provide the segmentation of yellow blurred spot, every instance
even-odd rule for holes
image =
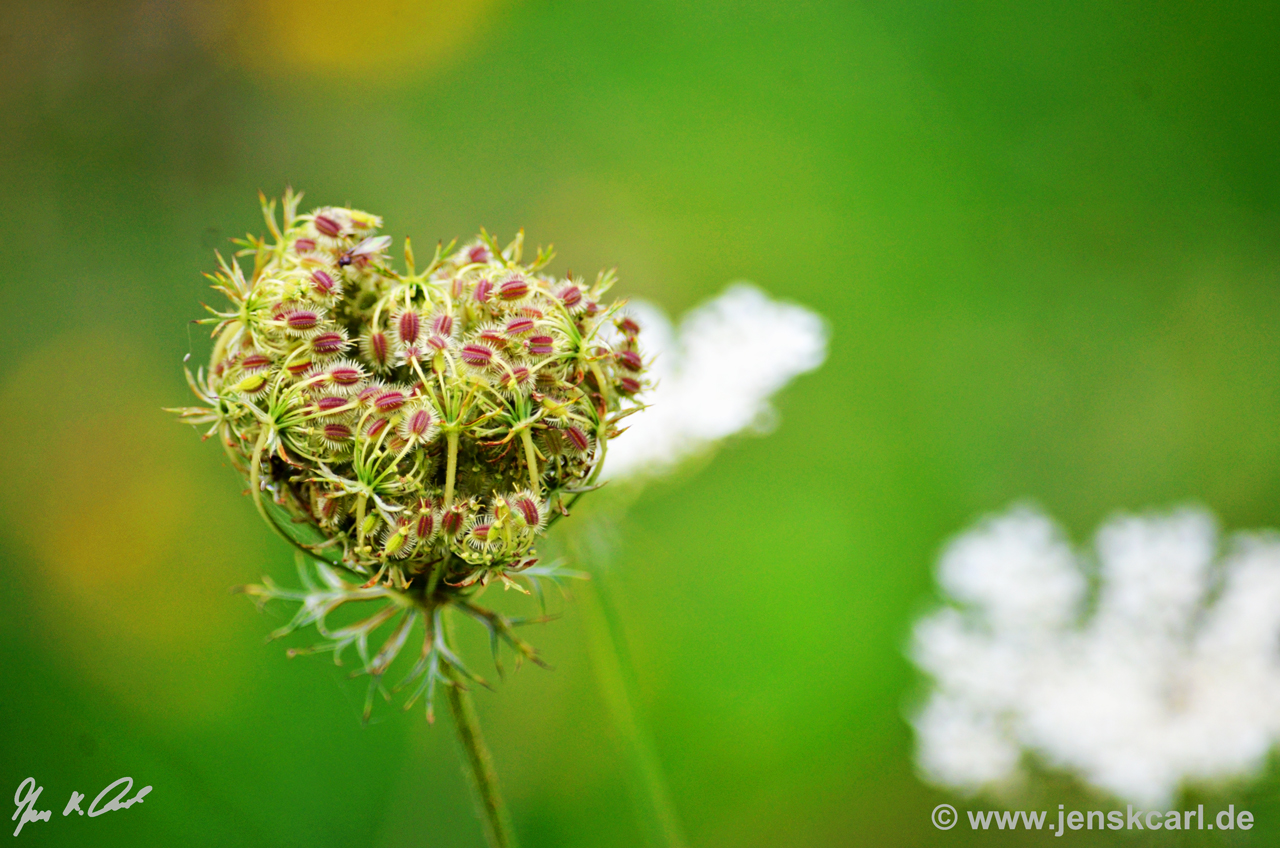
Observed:
[[[248,0],[238,4],[203,3],[191,6],[198,29],[214,46],[228,45],[237,64],[270,76],[300,74],[356,83],[394,83],[432,69],[467,48],[481,32],[493,0],[427,0],[421,3],[404,0],[367,0],[357,3],[346,0]]]
[[[25,580],[33,610],[48,616],[53,652],[133,707],[170,716],[206,714],[229,697],[225,675],[202,664],[215,655],[228,627],[226,586],[232,581],[208,559],[219,552],[192,545],[199,513],[182,440],[195,438],[163,413],[160,383],[142,357],[120,345],[123,333],[97,338],[81,334],[57,339],[13,368],[0,388],[0,415],[22,439],[21,449],[0,451],[0,509],[4,511],[3,531],[14,538],[36,572]],[[86,379],[85,351],[113,350],[111,366]]]

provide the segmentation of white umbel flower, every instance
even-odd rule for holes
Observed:
[[[677,331],[659,308],[645,303],[633,303],[629,310],[644,330],[645,352],[654,358],[648,372],[656,386],[641,398],[650,408],[626,420],[627,438],[610,443],[603,473],[608,478],[636,477],[667,470],[683,459],[749,427],[766,430],[773,421],[769,398],[795,377],[818,367],[826,358],[827,330],[822,318],[803,307],[773,300],[752,285],[739,283],[686,315]]]
[[[950,544],[941,559],[937,576],[944,595],[955,604],[922,618],[915,626],[912,658],[934,681],[934,690],[914,720],[920,769],[931,782],[970,793],[1015,779],[1024,753],[1125,800],[1150,806],[1168,805],[1183,784],[1213,782],[1258,774],[1280,734],[1280,539],[1269,535],[1240,535],[1230,540],[1221,558],[1214,519],[1202,510],[1187,509],[1165,516],[1120,517],[1103,526],[1096,536],[1096,596],[1090,604],[1091,557],[1073,552],[1054,522],[1033,510],[1022,508],[982,522]]]

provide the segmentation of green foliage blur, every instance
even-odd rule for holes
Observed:
[[[556,271],[620,266],[621,292],[656,301],[677,315],[741,278],[821,312],[833,330],[829,362],[782,393],[775,433],[735,440],[699,467],[649,486],[616,525],[611,576],[646,716],[692,846],[979,845],[963,828],[941,833],[928,820],[936,803],[968,804],[917,779],[906,718],[922,687],[903,653],[912,618],[934,603],[931,569],[941,544],[980,515],[1030,497],[1083,538],[1116,510],[1200,501],[1232,529],[1280,526],[1280,53],[1277,3],[749,2],[228,3],[86,2],[6,3],[0,13],[0,219],[7,242],[0,278],[0,418],[9,434],[0,455],[1,794],[34,775],[54,819],[24,826],[21,845],[481,846],[449,723],[383,709],[361,727],[362,686],[321,656],[291,660],[262,637],[283,620],[226,591],[267,574],[292,581],[292,555],[260,522],[219,450],[159,410],[190,402],[180,367],[208,356],[198,318],[215,247],[261,226],[255,192],[301,188],[310,204],[347,203],[384,215],[398,248],[407,233],[421,246],[487,229],[557,246]],[[477,699],[524,845],[594,848],[643,844],[618,746],[593,680],[573,603],[559,620],[529,632],[556,670],[524,669]],[[1258,825],[1234,844],[1273,844],[1280,834],[1276,770],[1251,787],[1220,787],[1185,799],[1252,810]],[[156,788],[142,805],[93,819],[60,815],[72,789],[92,797],[123,774]],[[1063,776],[1044,773],[1029,791],[1044,804],[1106,805]],[[1079,843],[1173,844],[1080,832]],[[1047,838],[1037,832],[998,839],[1009,846]]]

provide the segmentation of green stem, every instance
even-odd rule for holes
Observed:
[[[524,449],[531,490],[536,495],[540,495],[540,490],[539,477],[536,454],[532,438],[528,429],[521,430],[521,437]]]
[[[447,458],[446,479],[444,495],[444,504],[446,508],[452,505],[455,481],[459,440],[459,433],[451,428],[447,433]]]
[[[595,569],[591,580],[585,582],[575,593],[587,633],[587,641],[599,688],[625,751],[636,789],[636,801],[640,805],[649,843],[667,848],[682,848],[686,845],[677,813],[673,804],[653,742],[634,710],[627,665],[622,650],[622,635],[607,599],[600,569]]]
[[[484,826],[486,838],[490,848],[513,848],[517,845],[507,809],[501,795],[491,755],[484,741],[474,703],[469,692],[454,674],[454,685],[444,687],[475,793],[476,806]],[[445,621],[446,638],[452,642],[452,627],[446,612]]]

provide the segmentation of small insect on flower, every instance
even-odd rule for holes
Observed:
[[[390,245],[392,240],[390,236],[372,236],[365,239],[348,251],[343,252],[338,261],[339,267],[346,267],[354,263],[361,263],[382,252]]]

